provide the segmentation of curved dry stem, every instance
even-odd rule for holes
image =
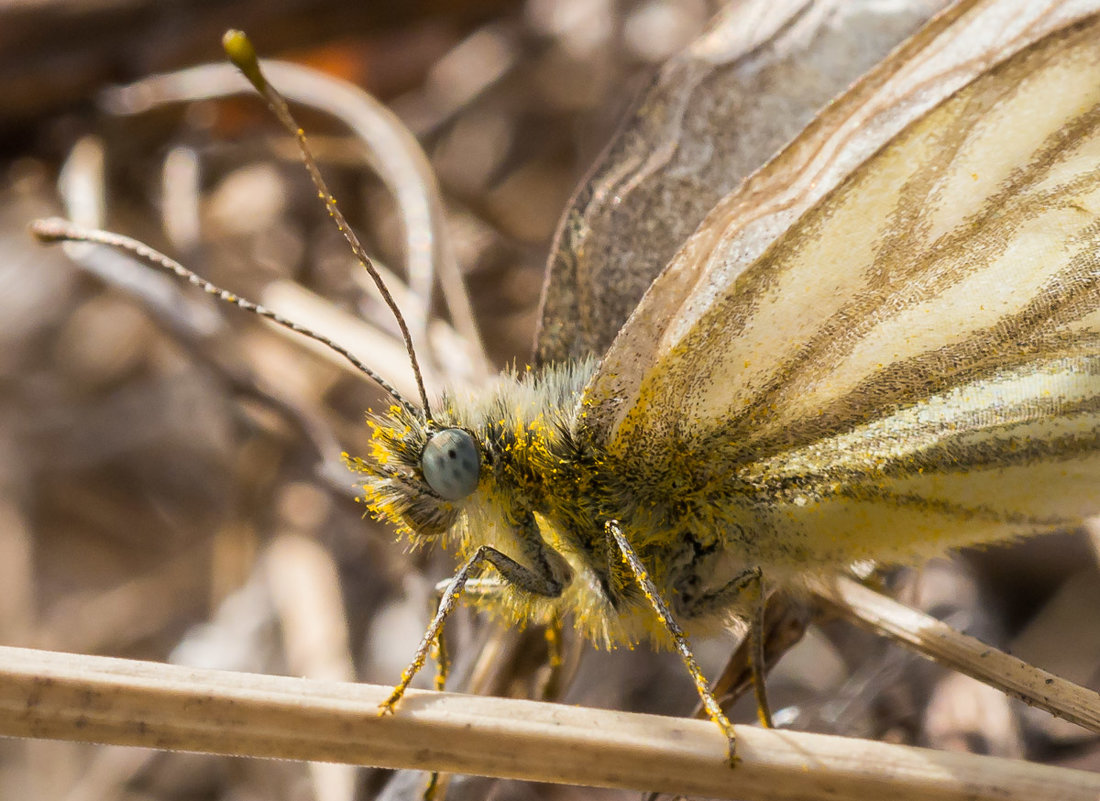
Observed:
[[[488,363],[447,231],[438,185],[430,164],[415,138],[394,114],[363,90],[307,67],[285,62],[264,60],[263,67],[272,84],[291,101],[320,110],[343,121],[363,143],[370,162],[396,199],[405,236],[410,291],[417,299],[418,307],[404,310],[410,316],[418,347],[431,344],[427,337],[427,308],[436,272],[456,329],[475,353],[480,371],[487,372]],[[116,114],[139,114],[160,105],[209,99],[254,91],[230,64],[209,64],[163,75],[156,75],[104,93],[104,104]]]
[[[444,693],[410,691],[394,716],[380,717],[376,709],[391,691],[386,687],[192,669],[161,664],[13,648],[0,648],[0,731],[1,735],[74,740],[246,756],[338,762],[476,774],[582,785],[656,790],[738,799],[792,799],[827,796],[835,800],[889,796],[895,801],[1016,798],[1094,801],[1100,791],[1100,775],[997,758],[934,751],[838,737],[739,727],[740,766],[733,772],[726,763],[726,743],[709,722]]]
[[[838,577],[814,587],[815,596],[844,616],[877,633],[887,637],[924,656],[999,689],[1011,696],[1096,732],[1100,732],[1100,693],[1080,686],[1038,668],[958,631],[936,619],[905,606],[846,577]]]
[[[314,413],[282,393],[273,385],[265,385],[243,364],[226,355],[224,340],[227,328],[220,312],[204,304],[176,280],[159,273],[131,255],[108,248],[67,241],[62,246],[69,258],[81,269],[130,297],[141,306],[193,356],[216,371],[236,391],[253,398],[284,416],[301,430],[321,461],[318,471],[330,486],[341,494],[347,494],[349,489],[343,466],[338,457],[341,449],[326,424]],[[105,201],[102,144],[92,137],[85,137],[73,147],[63,167],[59,188],[68,214],[82,225],[95,227],[103,224]],[[371,343],[370,337],[363,335],[357,342]],[[388,342],[376,334],[374,342]]]

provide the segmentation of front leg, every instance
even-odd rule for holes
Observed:
[[[551,598],[559,597],[570,578],[567,564],[559,554],[546,546],[539,534],[534,520],[529,518],[522,531],[521,538],[524,554],[532,557],[533,568],[526,567],[497,549],[487,545],[479,546],[460,567],[443,591],[437,610],[422,639],[412,660],[388,699],[379,706],[382,714],[391,713],[413,678],[423,666],[449,615],[455,607],[467,583],[483,564],[487,563],[496,569],[506,583],[533,594]]]

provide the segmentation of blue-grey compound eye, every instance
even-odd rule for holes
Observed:
[[[473,436],[463,429],[452,428],[441,430],[430,437],[421,457],[421,468],[427,484],[439,495],[447,500],[460,500],[472,494],[478,486],[480,463],[479,448]]]

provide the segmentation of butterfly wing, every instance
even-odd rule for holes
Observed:
[[[904,560],[963,544],[1064,524],[1100,510],[1100,417],[1100,259],[1100,23],[1090,18],[1065,28],[1081,7],[1047,7],[1017,27],[1010,3],[978,4],[937,20],[808,129],[756,182],[810,181],[799,199],[810,207],[799,217],[781,205],[782,192],[767,199],[780,211],[765,223],[761,204],[745,212],[753,181],[718,208],[657,281],[619,337],[586,392],[590,435],[640,471],[664,453],[692,469],[696,479],[741,487],[757,515],[759,559],[800,567],[867,557]],[[1013,23],[988,53],[1017,52],[994,68],[976,58],[972,33],[989,31],[990,14]],[[908,87],[923,68],[935,70],[944,81],[891,96],[890,80],[904,75]],[[790,169],[806,151],[817,154],[819,169],[805,178]],[[907,124],[872,157],[851,169],[894,125]],[[980,76],[942,101],[934,93],[946,94],[968,67]],[[760,246],[761,229],[781,227],[795,218],[773,241]],[[962,61],[944,57],[966,35]]]
[[[878,61],[944,2],[884,4],[875,0],[808,2],[801,0],[752,0],[725,6],[700,38],[664,65],[562,219],[548,268],[535,361],[544,363],[604,353],[652,281],[715,204],[796,135],[825,104]]]

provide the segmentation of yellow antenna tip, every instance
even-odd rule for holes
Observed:
[[[254,86],[259,92],[263,93],[266,86],[266,81],[260,69],[255,49],[247,35],[242,31],[230,28],[223,36],[222,42],[223,48],[230,60]]]
[[[67,222],[58,218],[37,219],[30,223],[28,227],[30,233],[43,243],[52,243],[66,240],[69,238],[66,232]]]

